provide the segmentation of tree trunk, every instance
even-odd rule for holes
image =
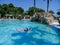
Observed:
[[[49,9],[49,0],[47,0],[47,13]]]
[[[36,0],[34,0],[34,15],[36,11],[36,9],[35,11],[36,5]]]

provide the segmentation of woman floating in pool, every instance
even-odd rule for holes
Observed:
[[[17,28],[15,29],[21,32],[27,32],[32,29],[30,28],[28,28],[20,30],[20,29]]]

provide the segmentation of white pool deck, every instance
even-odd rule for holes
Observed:
[[[53,23],[49,25],[59,25],[59,23],[57,22],[53,22]]]
[[[51,24],[49,24],[55,27],[60,29],[60,26],[57,26],[60,24],[58,22],[54,22]]]

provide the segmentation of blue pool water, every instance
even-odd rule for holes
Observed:
[[[42,24],[35,22],[31,22],[28,20],[1,20],[0,23],[0,45],[60,45],[60,42],[59,33],[57,33],[58,31],[57,30],[59,29],[55,29],[54,27],[51,27],[47,25]],[[15,29],[17,28],[21,29],[20,30],[28,28],[29,27],[32,29],[27,32],[20,32]]]

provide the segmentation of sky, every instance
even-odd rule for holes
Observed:
[[[26,11],[30,8],[28,7],[32,7],[34,3],[34,0],[0,0],[0,4],[7,4],[11,3],[15,6],[17,7],[21,7]],[[59,8],[60,10],[60,0],[52,0],[51,2],[50,0],[49,10],[52,10],[56,13],[58,10]],[[36,6],[37,8],[41,8],[45,10],[46,12],[46,4],[47,6],[46,0],[36,0]],[[56,15],[57,14],[55,14],[55,15]]]

